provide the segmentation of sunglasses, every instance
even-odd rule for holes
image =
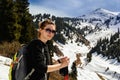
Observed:
[[[54,30],[52,30],[48,28],[44,30],[46,31],[46,32],[55,34],[57,32]]]

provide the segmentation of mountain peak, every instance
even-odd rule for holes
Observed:
[[[98,8],[94,11],[105,11],[107,9],[100,8]]]
[[[111,17],[113,17],[119,14],[120,12],[113,12],[102,8],[99,8],[95,9],[95,10],[91,12],[86,14],[87,15],[80,16],[80,18],[89,19],[98,19],[103,21],[109,19]]]
[[[114,12],[107,10],[103,8],[98,8],[92,12],[90,13],[99,14],[109,14],[114,15],[118,15],[118,12]]]

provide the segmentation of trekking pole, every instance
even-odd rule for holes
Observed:
[[[64,76],[64,80],[69,80],[69,76],[68,72],[69,74],[68,70],[68,66],[66,67],[59,70],[61,71],[59,71],[62,76]],[[60,56],[64,56],[64,55],[60,49],[59,49],[57,45],[54,45],[54,51]],[[61,63],[59,59],[58,61],[60,63]]]
[[[64,80],[69,80],[69,76],[68,67],[67,65],[66,70],[67,71],[65,77],[64,75]]]
[[[69,80],[69,75],[68,74],[64,76],[64,80]]]
[[[67,65],[67,67],[60,69],[60,73],[63,77],[64,75],[64,80],[69,80],[68,67]]]

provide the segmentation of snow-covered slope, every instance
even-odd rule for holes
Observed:
[[[9,68],[11,67],[9,67],[12,60],[11,59],[6,57],[0,56],[0,80],[9,80],[8,78]]]
[[[107,39],[109,39],[111,35],[112,35],[116,32],[112,29],[107,29],[105,28],[99,31],[97,31],[93,33],[87,35],[86,38],[88,40],[91,42],[91,47],[94,47],[99,39],[109,38]],[[114,28],[116,31],[118,30]]]
[[[113,59],[109,60],[107,60],[107,58],[102,56],[102,55],[93,54],[92,56],[92,60],[87,66],[86,65],[84,69],[87,70],[91,71],[89,72],[94,72],[102,76],[104,79],[109,80],[119,80],[120,78],[120,68],[119,70],[120,66],[120,63],[117,63],[117,61]]]
[[[112,12],[108,10],[100,8],[97,9],[85,15],[81,16],[80,17],[80,18],[91,19],[96,19],[105,20],[111,18],[109,17],[113,17],[119,14],[119,12]]]
[[[110,25],[117,25],[115,24],[120,23],[120,14],[117,15],[113,18],[110,19]]]
[[[108,60],[107,58],[102,56],[103,55],[97,55],[96,53],[92,54],[92,61],[89,63],[86,62],[86,56],[90,49],[84,45],[79,46],[78,47],[76,43],[71,43],[69,42],[68,44],[64,45],[60,45],[59,47],[65,55],[69,57],[70,58],[69,71],[70,73],[71,71],[71,67],[74,60],[75,62],[76,58],[76,54],[79,53],[82,55],[80,58],[82,62],[82,63],[81,67],[79,64],[77,67],[77,76],[78,74],[77,79],[80,80],[101,80],[100,76],[103,76],[101,77],[105,80],[119,80],[120,78],[120,72],[119,67],[120,69],[120,63],[117,63],[115,59]],[[106,69],[109,68],[108,70]]]

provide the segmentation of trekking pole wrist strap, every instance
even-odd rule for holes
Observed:
[[[57,61],[60,63],[62,62],[58,59]]]

